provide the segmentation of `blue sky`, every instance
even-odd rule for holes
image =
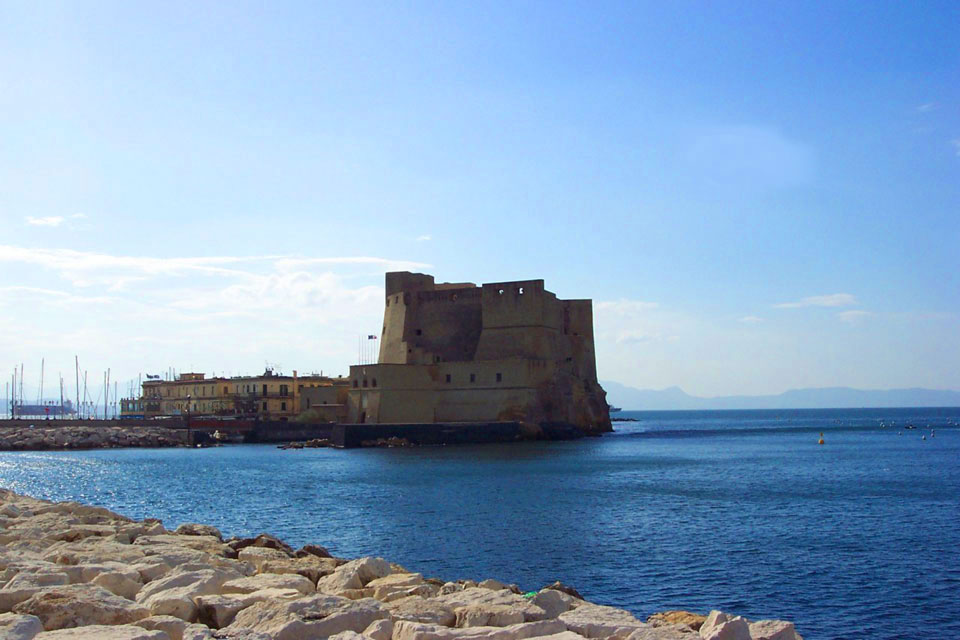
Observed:
[[[111,367],[117,380],[172,367],[222,373],[257,372],[267,362],[302,371],[343,372],[356,357],[356,336],[379,329],[383,271],[406,268],[434,273],[440,280],[480,282],[541,277],[561,297],[594,299],[600,377],[647,389],[678,385],[697,395],[772,393],[803,386],[960,388],[960,88],[959,5],[953,2],[307,3],[44,3],[0,3],[0,372],[26,362],[28,387],[45,356],[53,369],[71,373],[74,353],[91,372]]]

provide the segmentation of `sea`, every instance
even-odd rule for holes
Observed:
[[[753,618],[780,618],[794,621],[805,639],[855,639],[960,638],[960,408],[907,409],[618,412],[613,434],[575,441],[444,447],[344,450],[283,450],[267,445],[238,445],[204,449],[146,449],[0,453],[0,486],[37,497],[102,505],[135,518],[158,517],[171,529],[184,522],[214,523],[229,537],[271,532],[295,546],[314,542],[343,557],[376,555],[442,580],[495,578],[531,590],[561,579],[592,601],[626,608],[642,618],[656,611],[680,608],[703,612],[716,608]]]

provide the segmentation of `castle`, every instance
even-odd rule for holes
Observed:
[[[605,395],[597,380],[593,333],[592,301],[588,300],[561,300],[545,289],[543,280],[534,280],[484,284],[479,287],[471,283],[435,283],[433,276],[407,272],[387,272],[384,318],[377,364],[350,366],[347,414],[349,423],[404,424],[518,422],[535,433],[538,428],[555,424],[572,426],[588,434],[612,430]]]

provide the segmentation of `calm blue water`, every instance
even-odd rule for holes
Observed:
[[[237,446],[212,449],[125,450],[42,453],[0,453],[0,486],[43,498],[100,504],[134,517],[158,516],[170,527],[186,521],[217,524],[226,535],[276,534],[294,545],[317,541],[341,556],[380,555],[423,573],[447,579],[496,577],[532,589],[561,578],[591,599],[627,608],[639,615],[679,607],[703,611],[716,607],[755,618],[778,617],[794,620],[806,638],[914,638],[920,628],[931,637],[960,639],[960,409],[812,411],[627,412],[641,421],[616,424],[617,434],[574,442],[408,449],[282,451],[269,446]],[[827,445],[815,444],[822,430]]]

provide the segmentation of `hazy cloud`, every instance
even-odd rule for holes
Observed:
[[[65,217],[59,216],[40,217],[26,216],[27,225],[47,227],[58,227],[65,221]]]
[[[916,110],[919,112],[924,113],[930,112],[935,110],[939,107],[938,103],[934,102],[929,102],[931,103],[927,103],[919,105]]]
[[[952,146],[953,146],[957,155],[960,156],[960,138],[957,138],[950,141]]]
[[[417,243],[418,242],[426,242],[432,240],[432,236],[430,235],[421,235],[416,238]]]
[[[807,145],[790,139],[775,129],[759,126],[726,126],[713,128],[697,133],[687,152],[687,162],[693,176],[722,188],[770,188],[789,187],[808,183],[814,175],[814,151]]]
[[[857,324],[869,317],[875,315],[871,312],[860,310],[849,310],[837,314],[839,319],[843,322],[850,324]]]
[[[651,310],[659,307],[658,303],[636,300],[621,299],[614,301],[603,301],[596,303],[596,309],[602,312],[620,315],[629,315]]]
[[[764,319],[757,316],[750,315],[742,317],[737,321],[746,324],[756,324],[764,322]]]
[[[791,308],[814,307],[837,307],[850,306],[858,303],[853,295],[846,293],[837,293],[833,294],[807,297],[798,301],[778,304],[774,305],[775,308]]]

